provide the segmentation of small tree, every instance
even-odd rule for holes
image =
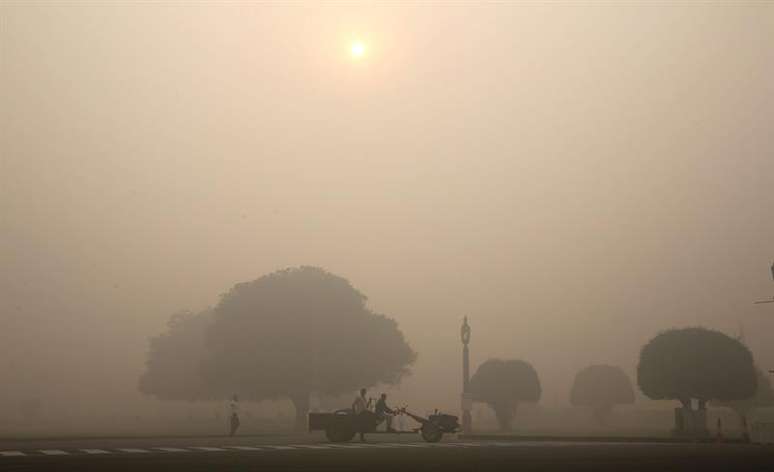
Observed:
[[[212,312],[207,310],[199,313],[181,312],[173,315],[168,322],[166,332],[150,339],[150,348],[146,362],[146,369],[139,381],[139,389],[142,393],[153,395],[162,400],[178,400],[191,401],[217,398],[217,393],[211,384],[206,383],[202,376],[202,363],[205,357],[205,330],[212,323]],[[224,395],[228,392],[219,392]]]
[[[365,296],[351,286],[347,280],[315,267],[301,267],[275,272],[250,282],[238,284],[225,294],[215,309],[214,323],[209,327],[207,343],[209,352],[205,375],[209,383],[239,393],[248,399],[258,400],[285,397],[292,401],[296,410],[296,429],[304,429],[312,393],[335,396],[380,383],[391,384],[400,380],[416,356],[405,340],[395,321],[368,309]]]
[[[630,404],[634,402],[634,393],[630,380],[620,367],[607,365],[592,365],[581,370],[576,375],[570,396],[571,405],[583,407],[591,407],[593,416],[599,424],[604,424],[614,406],[618,404]]]
[[[474,400],[486,403],[494,411],[501,431],[509,431],[518,406],[519,402],[538,402],[542,393],[539,379],[535,370],[529,363],[519,360],[510,360],[490,359],[480,365],[470,381],[469,390]]]
[[[757,381],[751,353],[741,342],[717,331],[700,328],[672,329],[657,335],[642,348],[637,373],[638,384],[643,393],[651,399],[675,399],[681,402],[685,411],[695,420],[692,426],[699,433],[706,432],[706,405],[709,400],[730,401],[748,398],[755,392]],[[692,409],[694,398],[698,403],[697,410]],[[696,410],[702,414],[696,415]]]

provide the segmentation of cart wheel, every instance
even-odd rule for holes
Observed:
[[[355,434],[355,431],[349,428],[331,426],[326,429],[325,432],[327,439],[332,442],[347,442],[354,438]]]
[[[421,436],[426,442],[431,443],[439,442],[442,438],[443,432],[437,427],[428,423],[423,425],[420,431]]]

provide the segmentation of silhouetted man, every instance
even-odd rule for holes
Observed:
[[[234,436],[240,425],[240,420],[238,414],[239,407],[238,400],[238,395],[234,394],[229,404],[230,412],[230,436]]]
[[[375,408],[375,413],[380,420],[385,420],[386,422],[387,432],[396,432],[392,427],[392,418],[395,413],[395,411],[389,408],[386,403],[386,394],[382,393],[379,399],[376,403]]]
[[[369,413],[368,410],[368,402],[365,397],[367,390],[364,388],[362,388],[352,404],[352,409],[354,414],[359,417],[355,420],[360,426],[359,431],[360,429],[360,438],[361,442],[365,442],[363,430],[366,420],[365,416]]]

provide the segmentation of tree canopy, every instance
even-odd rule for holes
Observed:
[[[746,346],[737,340],[717,331],[698,328],[673,329],[663,332],[652,339],[642,348],[637,373],[638,384],[643,393],[652,399],[675,399],[681,401],[686,408],[691,409],[692,398],[698,400],[700,409],[704,409],[707,401],[711,400],[726,401],[746,399],[754,394],[757,382],[752,355]]]
[[[608,365],[591,365],[581,370],[576,374],[570,395],[570,401],[573,406],[591,407],[597,421],[603,423],[614,406],[618,404],[630,404],[634,402],[634,393],[632,385],[628,377],[620,367]]]
[[[774,392],[767,374],[760,369],[756,369],[757,375],[757,387],[754,394],[748,398],[724,402],[719,402],[720,406],[725,406],[731,408],[743,417],[756,408],[774,406]]]
[[[217,398],[217,390],[202,378],[202,366],[206,353],[204,345],[206,330],[212,321],[212,312],[207,310],[199,313],[181,312],[173,315],[168,322],[166,332],[151,339],[145,371],[139,380],[139,389],[142,393],[153,395],[162,400],[180,400],[191,401]]]
[[[318,268],[305,266],[278,271],[249,282],[237,284],[225,294],[214,310],[214,320],[208,331],[207,344],[209,353],[204,373],[208,382],[233,391],[249,399],[289,398],[296,407],[298,429],[304,425],[311,392],[326,395],[337,395],[381,383],[394,384],[407,374],[416,356],[393,319],[372,312],[366,305],[366,297],[351,286],[347,280]]]
[[[519,402],[538,402],[541,395],[541,386],[536,370],[528,363],[521,360],[511,360],[489,359],[480,365],[470,380],[469,391],[475,401],[483,402],[489,405],[495,413],[501,430],[505,431],[509,430]]]

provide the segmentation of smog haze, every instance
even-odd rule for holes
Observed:
[[[120,413],[147,418],[162,403],[137,391],[151,338],[163,332],[172,313],[212,308],[232,286],[288,267],[317,266],[345,278],[368,298],[369,309],[393,318],[417,356],[410,375],[389,390],[396,403],[458,409],[461,384],[459,326],[469,316],[471,368],[490,358],[527,359],[540,374],[543,407],[566,405],[574,373],[590,364],[618,364],[634,382],[640,348],[658,332],[674,327],[705,326],[743,339],[763,368],[774,368],[772,305],[753,305],[753,301],[774,295],[769,269],[774,257],[774,7],[762,1],[729,6],[706,4],[531,4],[416,6],[378,4],[232,4],[3,2],[0,6],[0,336],[2,343],[0,417],[15,417],[20,399],[39,396],[46,416],[90,421]]]

